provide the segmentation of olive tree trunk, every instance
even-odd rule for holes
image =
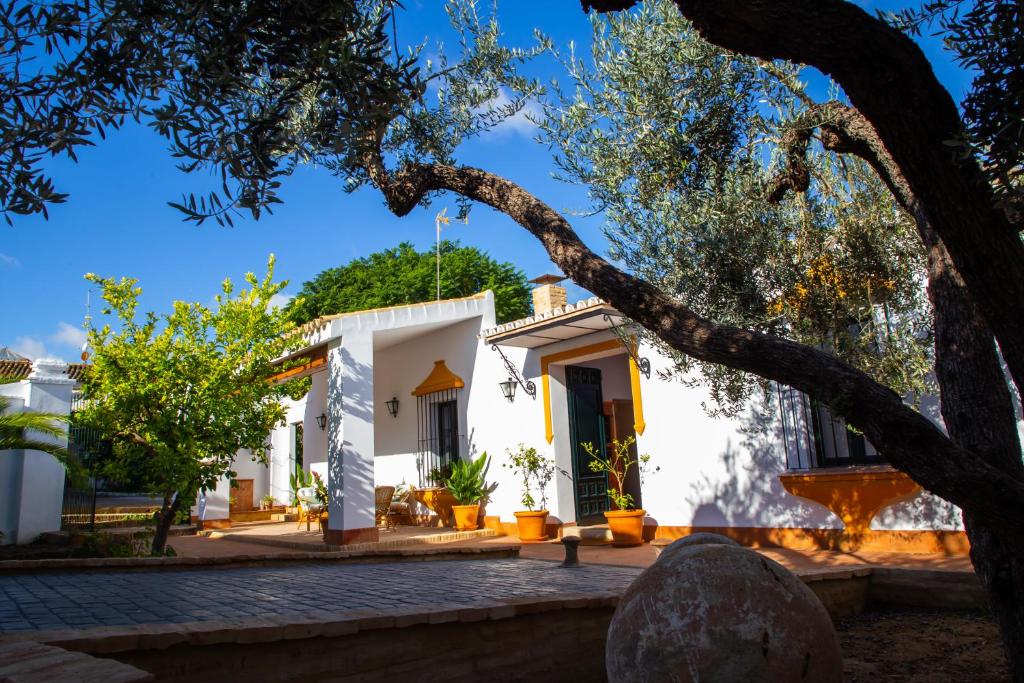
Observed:
[[[178,492],[169,494],[165,494],[160,512],[159,511],[152,546],[152,555],[163,555],[165,552],[169,532],[180,509],[182,497]]]

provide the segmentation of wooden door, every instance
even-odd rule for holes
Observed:
[[[237,487],[231,489],[231,494],[233,501],[230,505],[230,512],[244,512],[253,510],[254,479],[236,479]]]
[[[633,404],[632,400],[624,399],[615,399],[610,401],[606,401],[604,405],[607,422],[610,427],[607,447],[610,451],[614,439],[621,443],[630,437],[636,438],[634,425]],[[624,492],[632,496],[634,507],[641,510],[642,504],[639,465],[637,461],[638,453],[635,442],[629,449],[629,456],[635,463],[630,469],[625,479],[623,488]]]
[[[590,468],[591,457],[581,444],[590,443],[595,447],[602,459],[606,457],[606,443],[600,371],[594,368],[566,366],[566,382],[568,402],[577,524],[604,524],[603,512],[609,509],[607,494],[607,475],[603,472],[593,472]]]

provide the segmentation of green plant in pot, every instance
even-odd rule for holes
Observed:
[[[469,461],[456,461],[452,463],[450,476],[444,483],[454,499],[456,504],[452,506],[457,530],[466,531],[477,529],[480,503],[485,500],[493,490],[494,486],[488,487],[485,480],[485,475],[489,465],[489,459],[485,451],[478,459]]]
[[[517,521],[519,539],[524,542],[536,542],[546,540],[547,534],[545,525],[548,515],[546,494],[548,485],[555,473],[554,462],[540,455],[537,449],[520,444],[515,451],[507,450],[509,462],[502,465],[512,470],[515,476],[522,480],[522,492],[521,503],[527,509],[513,513]],[[536,491],[538,498],[533,497]]]
[[[296,465],[294,473],[289,476],[289,481],[292,497],[292,506],[294,507],[300,504],[298,497],[298,491],[303,488],[307,488],[313,485],[313,479],[312,475],[304,470],[300,465]]]
[[[638,467],[642,486],[651,457],[647,453],[635,458],[632,453],[636,438],[631,436],[621,441],[613,439],[611,451],[606,458],[590,443],[580,444],[591,457],[589,465],[592,472],[605,472],[608,476],[607,495],[615,508],[604,513],[613,536],[613,546],[626,547],[640,545],[643,541],[643,526],[646,510],[637,509],[632,495],[625,491],[626,482],[632,468]]]
[[[326,539],[329,499],[329,492],[326,483],[319,473],[313,471],[312,478],[315,498],[319,506],[319,522],[321,530]]]

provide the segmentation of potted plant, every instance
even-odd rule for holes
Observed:
[[[643,542],[643,527],[646,510],[634,508],[634,500],[631,494],[624,492],[624,484],[631,468],[639,467],[641,486],[650,460],[650,455],[644,454],[635,459],[631,456],[630,449],[636,441],[631,435],[622,441],[613,440],[610,457],[602,458],[598,450],[590,443],[581,444],[591,458],[589,466],[593,472],[606,472],[609,477],[608,496],[615,508],[604,513],[613,536],[613,545],[619,547],[627,547],[639,545]]]
[[[326,484],[321,476],[316,472],[312,472],[312,478],[315,498],[320,508],[318,518],[321,531],[325,538],[325,543],[328,527],[328,510],[329,496]]]
[[[429,485],[425,487],[413,489],[412,494],[415,501],[423,505],[436,514],[440,526],[449,526],[451,522],[452,508],[455,502],[447,488],[443,484],[451,475],[452,463],[446,463],[440,466],[433,467],[428,473],[426,478]]]
[[[260,509],[266,511],[270,510],[274,507],[275,500],[273,495],[268,494],[263,496],[260,500]]]
[[[455,528],[460,531],[468,531],[477,529],[480,503],[489,493],[484,476],[490,460],[485,451],[478,459],[470,461],[456,461],[452,463],[451,474],[445,482],[446,487],[452,496],[456,504],[452,506],[455,520]]]
[[[290,475],[289,480],[292,497],[291,509],[286,511],[293,514],[300,512],[299,511],[300,502],[298,496],[298,491],[303,488],[307,488],[313,485],[313,481],[312,476],[297,464],[294,473]]]
[[[521,501],[526,510],[514,512],[516,519],[520,541],[525,542],[539,542],[547,539],[546,520],[549,514],[546,503],[546,489],[556,470],[552,461],[540,455],[536,449],[519,444],[517,451],[507,450],[509,462],[502,465],[511,469],[516,476],[521,478],[523,486]],[[534,487],[539,495],[539,504],[533,495]]]

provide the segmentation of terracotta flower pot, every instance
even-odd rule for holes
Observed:
[[[643,541],[643,529],[646,510],[620,510],[608,511],[604,513],[613,536],[612,545],[618,547],[628,547],[641,545]]]
[[[546,540],[548,538],[545,525],[549,512],[546,510],[538,511],[519,511],[514,513],[517,521],[518,533],[520,541],[525,542],[537,542]]]
[[[428,488],[415,489],[413,495],[414,499],[425,506],[437,515],[440,526],[449,526],[451,522],[452,509],[454,502],[454,498],[446,487],[432,487]]]
[[[454,514],[456,531],[470,531],[478,529],[479,504],[473,504],[471,505],[453,505],[452,510]]]

